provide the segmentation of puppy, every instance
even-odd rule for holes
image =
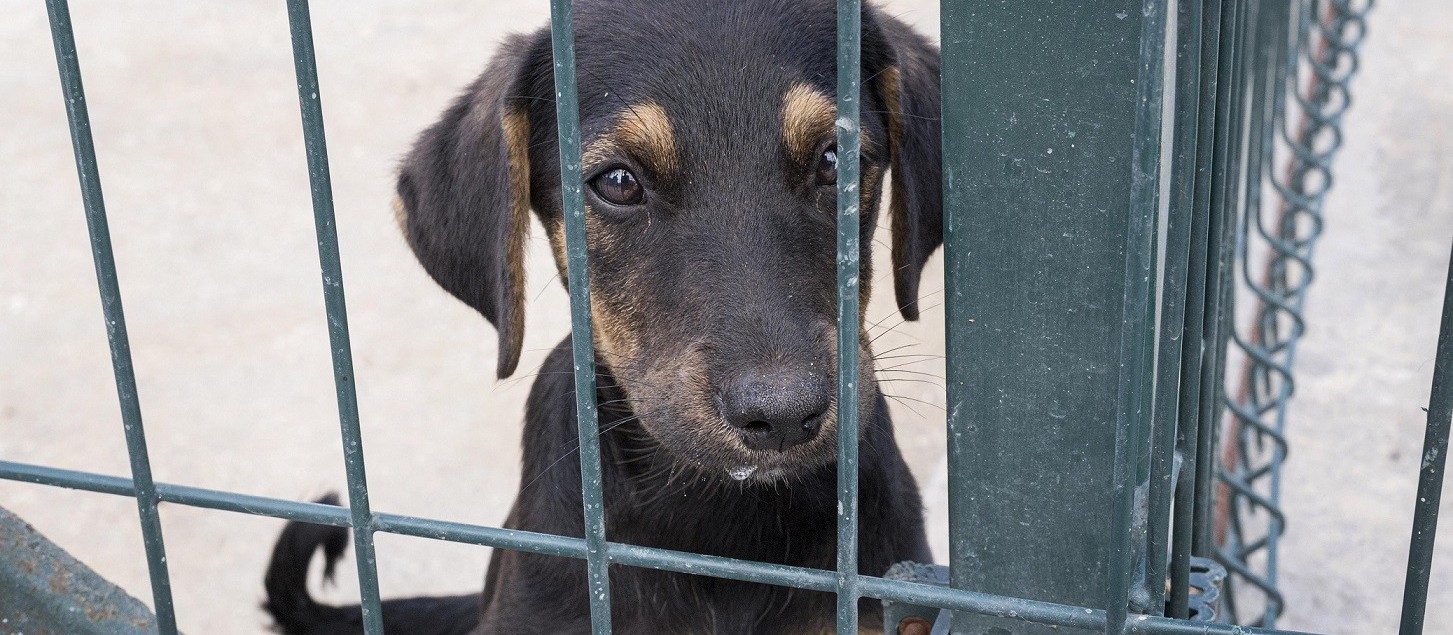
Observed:
[[[917,487],[897,447],[884,400],[876,385],[869,338],[862,334],[858,367],[840,370],[836,362],[836,14],[831,0],[581,0],[575,8],[580,104],[607,535],[611,541],[813,568],[835,568],[837,373],[857,374],[860,433],[860,573],[880,576],[895,561],[930,561]],[[421,264],[442,287],[482,314],[498,330],[498,376],[516,371],[524,326],[524,253],[531,210],[544,227],[567,285],[550,33],[543,29],[508,40],[480,77],[418,138],[396,182],[398,220]],[[870,245],[888,173],[894,290],[904,318],[915,320],[920,272],[941,241],[940,93],[938,49],[897,20],[870,6],[862,14],[861,237]],[[611,567],[613,627],[617,633],[799,634],[831,631],[835,604],[831,594],[622,566]],[[585,563],[572,559],[497,549],[481,595],[386,601],[383,615],[390,633],[513,634],[590,632]],[[569,338],[551,352],[530,392],[524,426],[523,484],[504,527],[571,536],[584,535]],[[267,579],[268,609],[285,634],[361,633],[358,607],[323,607],[306,594],[307,559],[322,546],[331,567],[345,543],[343,529],[292,524],[279,541]],[[861,601],[862,629],[878,631],[882,620],[878,601]],[[872,260],[864,250],[861,279],[872,280]]]

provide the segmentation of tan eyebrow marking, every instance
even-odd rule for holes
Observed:
[[[824,93],[806,83],[798,83],[791,86],[784,95],[781,114],[783,140],[792,156],[808,156],[815,152],[817,146],[824,137],[832,133],[836,110],[836,103]]]
[[[781,116],[783,123],[783,140],[791,156],[811,158],[821,142],[835,132],[836,100],[807,83],[797,83],[790,87],[784,96]],[[862,127],[859,132],[863,151],[875,150],[874,139],[868,132],[866,127]]]
[[[672,176],[677,172],[679,164],[673,126],[663,107],[652,100],[631,105],[620,112],[619,119],[605,134],[589,143],[584,150],[582,160],[587,169],[607,160],[613,152],[627,152],[646,163],[648,168],[665,176]]]

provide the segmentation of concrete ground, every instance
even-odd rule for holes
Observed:
[[[73,11],[156,479],[296,500],[345,486],[286,19],[281,2],[77,2]],[[1289,626],[1352,633],[1392,632],[1396,619],[1444,273],[1453,226],[1453,109],[1451,6],[1436,0],[1383,0],[1375,10],[1337,172],[1301,356],[1284,501],[1292,522],[1282,549]],[[504,34],[546,23],[545,3],[372,0],[315,4],[313,12],[372,500],[378,510],[478,523],[499,523],[516,489],[521,405],[530,379],[494,381],[494,335],[485,322],[437,288],[420,269],[395,231],[388,205],[394,165],[412,138],[478,70]],[[0,0],[0,333],[0,458],[125,475],[128,467],[51,45],[40,3]],[[179,620],[190,633],[259,633],[266,624],[258,609],[262,566],[281,521],[167,505],[162,512]],[[0,481],[0,501],[105,576],[151,601],[132,500]],[[479,588],[488,553],[480,548],[380,534],[377,551],[385,595],[460,592]],[[897,384],[889,391],[910,398],[894,406],[902,444],[923,483],[940,558],[945,557],[942,397],[935,385]],[[564,297],[537,232],[530,267],[532,296],[522,375],[569,329]],[[897,328],[881,341],[941,355],[942,311],[935,304],[923,322]],[[1441,549],[1428,632],[1453,631],[1453,554]],[[886,4],[927,32],[937,28],[936,2],[905,0]],[[350,563],[325,597],[339,602],[357,596]],[[881,280],[869,318],[893,323]],[[935,260],[924,293],[942,289],[941,268]],[[942,362],[926,361],[917,368],[941,376]]]

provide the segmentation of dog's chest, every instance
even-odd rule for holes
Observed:
[[[620,609],[616,616],[619,633],[687,633],[705,635],[794,635],[834,632],[835,598],[833,594],[693,576],[662,571],[637,569],[612,572],[613,605]],[[877,601],[864,601],[861,607],[861,633],[881,633],[881,613]]]

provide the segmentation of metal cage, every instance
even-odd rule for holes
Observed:
[[[287,0],[349,493],[346,509],[153,481],[67,0],[48,0],[50,22],[82,191],[132,470],[126,478],[0,460],[0,478],[134,497],[139,508],[158,629],[177,632],[157,503],[162,502],[353,528],[366,633],[382,634],[373,534],[383,532],[584,559],[588,564],[593,632],[611,633],[609,566],[643,567],[836,593],[838,633],[857,633],[859,597],[887,601],[890,633],[907,614],[941,632],[1272,633],[1285,601],[1276,591],[1279,481],[1293,364],[1321,214],[1370,0],[1152,0],[1070,4],[1041,0],[995,3],[943,2],[943,118],[951,547],[949,569],[905,566],[884,577],[857,572],[857,389],[850,373],[839,376],[837,571],[785,566],[609,542],[603,520],[580,146],[570,0],[551,1],[585,531],[575,538],[391,514],[370,507],[308,0]],[[860,0],[838,0],[838,359],[857,365],[859,318],[859,181]],[[1444,305],[1401,632],[1420,633],[1453,400],[1453,305]]]

